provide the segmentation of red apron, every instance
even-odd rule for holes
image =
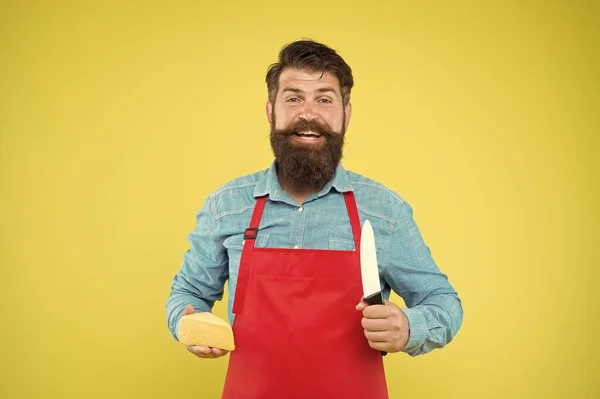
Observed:
[[[231,353],[222,399],[288,399],[352,398],[387,399],[388,395],[381,353],[369,347],[361,325],[362,314],[355,309],[362,292],[359,251],[267,248],[255,248],[254,244],[266,197],[259,197],[249,227],[245,234],[246,239],[241,259],[233,309],[235,316],[233,328],[236,347]],[[356,248],[360,249],[360,222],[353,194],[349,192],[344,194]]]

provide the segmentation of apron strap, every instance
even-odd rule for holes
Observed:
[[[242,253],[240,261],[238,277],[232,312],[237,315],[242,313],[245,298],[245,294],[248,283],[248,279],[250,271],[252,256],[254,249],[259,225],[266,201],[266,195],[258,198],[254,209],[249,228],[245,229]]]
[[[344,193],[344,198],[349,216],[354,238],[355,246],[355,250],[358,251],[360,250],[360,245],[361,229],[360,220],[353,192],[349,191]]]

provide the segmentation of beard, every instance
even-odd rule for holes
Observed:
[[[273,115],[270,137],[271,146],[275,157],[278,176],[283,183],[295,189],[310,189],[319,190],[332,179],[343,154],[343,150],[345,131],[343,122],[341,132],[337,133],[320,123],[313,120],[309,121],[302,119],[284,129],[276,130],[275,125],[275,115]],[[293,135],[309,131],[320,134],[322,142],[317,144],[305,143],[307,144],[293,142]]]

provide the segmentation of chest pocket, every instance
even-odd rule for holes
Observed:
[[[353,240],[342,239],[334,238],[330,238],[329,241],[329,249],[332,250],[355,250],[355,244]]]
[[[242,251],[245,240],[243,233],[238,235],[230,236],[225,240],[223,244],[227,249],[229,251]],[[269,239],[269,233],[259,231],[255,240],[255,247],[259,247],[262,248],[266,247]]]

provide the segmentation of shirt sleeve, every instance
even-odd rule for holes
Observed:
[[[408,318],[410,331],[409,339],[403,351],[412,356],[424,354],[448,344],[455,336],[462,325],[463,315],[462,303],[457,293],[449,282],[447,276],[441,272],[433,259],[429,248],[425,243],[413,218],[413,211],[408,203],[404,202],[399,207],[395,217],[397,221],[389,237],[388,248],[382,272],[386,282],[405,302],[408,307],[402,309]]]
[[[212,207],[211,197],[209,197],[197,215],[195,228],[188,236],[191,246],[184,256],[183,262],[178,272],[173,279],[171,291],[166,303],[166,313],[168,327],[173,337],[178,340],[179,323],[183,312],[188,304],[192,304],[196,312],[210,312],[215,301],[223,299],[224,285],[228,277],[228,259],[226,250],[219,234],[219,230]]]

